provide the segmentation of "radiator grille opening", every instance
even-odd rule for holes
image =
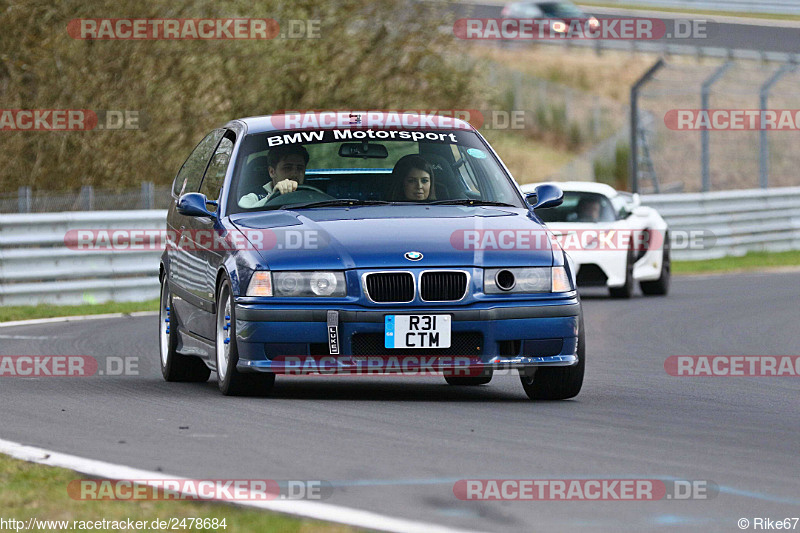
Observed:
[[[365,284],[368,297],[376,302],[385,303],[406,303],[411,302],[414,298],[414,280],[412,274],[407,272],[399,272],[397,273],[373,273],[367,274]]]
[[[464,297],[467,287],[467,274],[464,272],[441,271],[443,272],[426,272],[422,273],[420,281],[420,292],[422,300],[429,301],[458,301]]]

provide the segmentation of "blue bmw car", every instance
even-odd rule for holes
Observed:
[[[227,395],[269,394],[278,373],[435,373],[454,386],[484,385],[500,370],[517,373],[530,399],[568,399],[580,393],[586,359],[581,305],[570,260],[546,230],[533,209],[560,205],[563,194],[555,185],[541,185],[532,195],[523,196],[504,164],[482,136],[466,122],[448,117],[374,112],[317,112],[237,119],[207,134],[190,154],[175,178],[167,221],[167,245],[160,262],[160,353],[162,373],[166,381],[206,381],[215,370],[221,392]]]

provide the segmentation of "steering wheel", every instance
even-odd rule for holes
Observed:
[[[293,192],[297,192],[302,189],[317,192],[326,196],[331,196],[316,187],[300,184]],[[282,194],[279,188],[274,188],[264,201],[265,204],[270,202],[274,198]]]

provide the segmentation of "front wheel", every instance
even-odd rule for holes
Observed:
[[[671,258],[669,234],[666,231],[664,237],[662,263],[660,277],[656,280],[640,282],[640,287],[644,295],[649,295],[664,296],[668,294],[671,278]]]
[[[631,298],[633,294],[634,289],[633,268],[635,260],[632,251],[629,250],[626,256],[626,265],[625,270],[626,274],[624,286],[618,287],[609,287],[609,293],[612,298],[623,299]]]
[[[238,371],[236,367],[239,359],[236,338],[236,330],[235,311],[230,283],[227,279],[220,286],[217,302],[216,331],[216,359],[219,389],[225,396],[252,395],[266,395],[272,390],[275,379],[275,373],[243,373]]]
[[[560,367],[538,367],[534,373],[529,375],[520,371],[520,377],[522,385],[526,393],[531,400],[560,400],[567,399],[577,396],[582,387],[585,368],[585,334],[581,315],[577,343],[578,363],[572,366]]]
[[[177,325],[172,304],[172,299],[166,274],[164,274],[161,283],[160,310],[159,315],[160,322],[159,335],[161,371],[165,380],[171,382],[206,382],[210,375],[210,369],[197,357],[184,355],[177,353],[178,336]]]

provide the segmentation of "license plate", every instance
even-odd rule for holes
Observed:
[[[385,348],[449,348],[451,344],[451,315],[385,315]]]

